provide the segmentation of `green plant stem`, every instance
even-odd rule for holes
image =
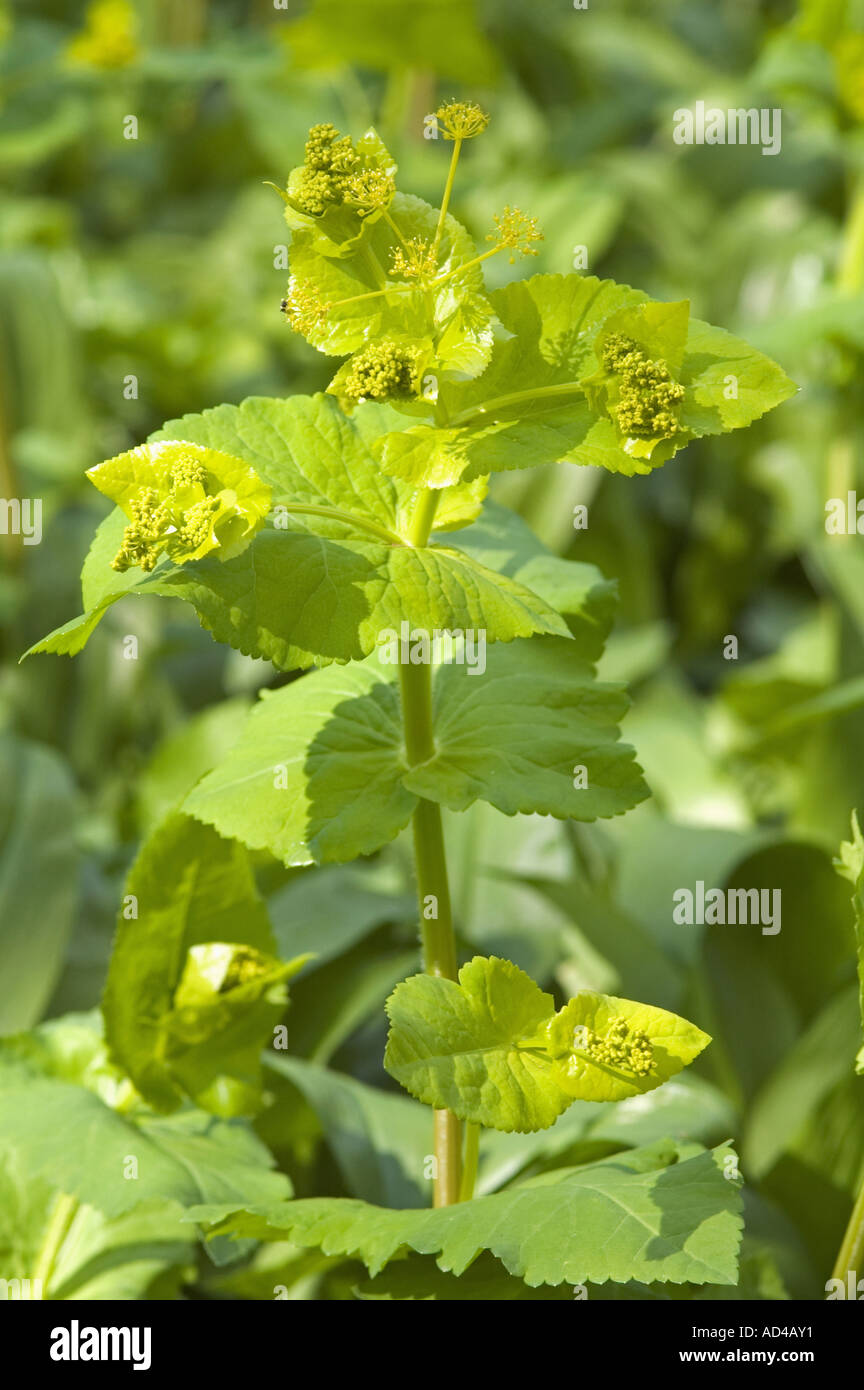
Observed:
[[[479,1149],[479,1125],[472,1122],[467,1122],[465,1128],[465,1148],[463,1168],[459,1196],[459,1202],[470,1201],[473,1196],[477,1173]]]
[[[861,1184],[834,1267],[832,1277],[846,1282],[848,1272],[853,1270],[856,1280],[864,1278],[864,1177]]]
[[[78,1198],[60,1193],[57,1197],[34,1267],[33,1280],[40,1283],[45,1297],[55,1268],[58,1255],[79,1207]]]
[[[480,405],[474,406],[454,416],[449,423],[455,426],[460,426],[514,405],[576,395],[584,395],[584,390],[580,383],[573,381],[549,386],[517,391],[490,399]]]
[[[420,798],[412,822],[424,968],[428,974],[455,980],[457,972],[456,947],[440,805]],[[400,668],[400,686],[406,758],[411,767],[426,761],[435,753],[433,718],[431,669],[428,664],[403,664]],[[435,1206],[451,1205],[459,1201],[461,1157],[461,1127],[458,1118],[449,1111],[436,1110],[434,1119],[436,1171],[434,1183]],[[426,488],[418,497],[410,530],[411,545],[424,546],[428,540],[440,492]]]
[[[344,510],[321,505],[292,503],[285,505],[285,510],[292,515],[313,515],[323,517],[345,523],[356,529],[365,530],[375,537],[392,545],[404,546],[406,542],[386,528],[367,519]]]
[[[408,542],[412,547],[421,548],[427,544],[442,491],[441,489],[426,488],[421,491],[415,504],[408,533]]]
[[[437,260],[437,255],[449,205],[462,144],[462,138],[457,138],[454,142],[454,146],[440,210],[438,222],[431,250],[433,262]]]

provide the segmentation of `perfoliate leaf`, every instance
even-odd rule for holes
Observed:
[[[507,641],[536,632],[566,633],[566,625],[552,606],[516,580],[494,574],[457,548],[438,544],[416,549],[404,539],[411,488],[383,476],[368,447],[367,432],[381,429],[382,407],[363,407],[350,422],[328,397],[258,398],[173,422],[167,428],[209,449],[240,450],[274,494],[273,519],[240,556],[221,564],[209,556],[176,568],[161,562],[152,574],[116,575],[110,563],[122,542],[123,520],[118,512],[101,523],[82,574],[86,613],[36,644],[30,651],[78,652],[110,604],[129,592],[185,598],[217,639],[286,669],[364,658],[374,649],[380,633],[408,620],[425,629],[484,629],[488,641]],[[457,504],[469,520],[477,499],[463,489]]]
[[[459,971],[459,983],[429,975],[416,975],[400,984],[388,1000],[387,1010],[391,1025],[384,1064],[388,1072],[419,1100],[489,1128],[521,1132],[547,1128],[569,1104],[567,1093],[550,1081],[550,1060],[541,1048],[520,1045],[523,1039],[534,1039],[554,1012],[554,1000],[510,961],[476,957]]]
[[[864,839],[859,824],[857,813],[852,813],[852,841],[841,843],[839,856],[834,862],[838,873],[853,884],[853,894],[852,901],[857,955],[861,1016],[864,1023]],[[856,1056],[856,1072],[864,1075],[864,1044]]]
[[[509,285],[489,295],[493,307],[509,336],[497,338],[489,366],[478,380],[442,385],[438,401],[447,425],[424,423],[386,436],[380,447],[385,470],[419,485],[442,486],[494,472],[563,460],[599,466],[628,475],[650,472],[693,438],[745,426],[793,394],[795,388],[777,365],[736,337],[691,319],[682,352],[681,337],[687,305],[655,305],[642,292],[593,277],[541,275]],[[618,394],[599,389],[605,377],[599,354],[613,330],[631,340],[652,362],[665,361],[674,381],[684,388],[676,425],[657,439],[629,438],[618,417]]]
[[[685,1019],[664,1009],[582,990],[549,1023],[546,1032],[547,1046],[555,1061],[553,1068],[554,1080],[567,1093],[582,1100],[615,1101],[652,1090],[691,1063],[710,1041],[710,1036]],[[642,1053],[645,1062],[634,1072],[633,1065]]]
[[[225,1116],[255,1109],[260,1091],[260,1052],[283,1014],[287,999],[284,982],[303,961],[287,966],[274,958],[275,942],[242,845],[224,843],[212,829],[183,816],[171,816],[146,840],[127,881],[103,1002],[106,1036],[112,1058],[127,1073],[142,1096],[157,1109],[176,1109],[186,1093],[204,1108]]]
[[[117,504],[129,520],[122,548],[113,566],[122,571],[138,565],[150,571],[163,550],[178,566],[214,551],[222,561],[241,553],[264,521],[271,504],[270,490],[246,461],[217,450],[186,442],[164,440],[137,447],[88,470],[87,476],[99,490]]]
[[[590,661],[596,661],[601,655],[612,627],[617,600],[617,581],[605,579],[595,565],[560,558],[547,550],[520,516],[495,502],[485,504],[481,517],[459,535],[459,547],[484,566],[526,585],[552,605],[566,620],[578,654]],[[449,489],[443,493],[444,503],[457,489]]]
[[[629,746],[618,742],[618,724],[630,704],[621,686],[597,683],[592,666],[579,657],[575,643],[565,639],[542,637],[489,650],[485,676],[473,676],[464,665],[442,665],[435,678],[435,757],[405,772],[402,783],[415,794],[460,811],[482,798],[509,815],[537,813],[578,820],[592,820],[622,813],[649,795]]]
[[[548,1127],[573,1099],[600,1101],[618,1100],[654,1089],[691,1062],[711,1039],[675,1013],[583,990],[556,1014],[553,1000],[514,964],[495,958],[476,957],[459,971],[458,983],[429,975],[417,975],[399,985],[387,1004],[391,1025],[384,1066],[407,1090],[423,1102],[489,1128],[525,1132]]]
[[[255,848],[266,848],[289,864],[349,859],[377,850],[407,824],[419,796],[458,811],[483,798],[508,814],[537,812],[584,820],[619,814],[643,799],[647,792],[629,746],[618,743],[618,721],[627,705],[619,687],[597,684],[592,667],[578,656],[578,643],[566,638],[545,638],[491,646],[483,655],[486,673],[472,674],[466,664],[442,664],[434,675],[434,756],[414,767],[406,763],[396,673],[411,631],[406,623],[377,658],[351,667],[317,671],[276,692],[268,692],[249,718],[245,731],[226,759],[202,780],[183,804],[188,813]],[[477,664],[479,645],[470,658]]]
[[[292,1242],[360,1259],[374,1275],[404,1248],[435,1256],[439,1268],[460,1276],[483,1250],[489,1250],[512,1275],[522,1278],[528,1286],[639,1281],[646,1282],[735,1284],[742,1223],[739,1183],[726,1176],[732,1152],[726,1144],[712,1151],[681,1149],[669,1141],[576,1168],[560,1169],[497,1194],[434,1210],[388,1210],[349,1198],[305,1199],[269,1207],[250,1204],[245,1211],[203,1207],[186,1216],[211,1227],[211,1233]]]

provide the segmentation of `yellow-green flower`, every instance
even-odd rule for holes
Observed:
[[[485,131],[489,123],[489,115],[483,111],[476,102],[451,100],[440,105],[435,112],[436,119],[445,139],[454,140],[463,140],[473,138]]]
[[[164,441],[142,445],[88,470],[87,477],[102,492],[121,507],[129,521],[112,567],[122,572],[134,566],[151,571],[163,552],[177,565],[214,552],[221,561],[241,553],[264,522],[271,505],[271,490],[245,461],[198,444],[179,441]]]

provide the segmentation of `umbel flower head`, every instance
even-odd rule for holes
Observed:
[[[390,270],[390,275],[408,280],[412,279],[425,280],[434,276],[437,266],[437,257],[428,238],[418,236],[406,239],[402,246],[393,252]]]
[[[629,438],[653,438],[674,436],[678,429],[677,408],[685,393],[685,388],[673,379],[664,359],[651,360],[633,339],[614,333],[606,341],[600,354],[605,370],[619,376],[618,401],[614,411],[621,434]]]
[[[483,111],[476,102],[451,100],[440,105],[435,113],[439,128],[447,140],[463,140],[473,138],[485,131],[489,123],[489,115]]]
[[[150,572],[163,552],[177,565],[200,558],[212,551],[223,561],[242,552],[262,525],[272,502],[270,490],[245,461],[195,443],[163,441],[140,446],[88,470],[87,476],[101,492],[118,504],[128,518],[120,548],[111,566],[122,573],[135,565]]]
[[[287,294],[280,307],[293,331],[305,336],[313,332],[325,322],[331,306],[329,302],[324,301],[318,288],[313,282],[301,282],[292,276]]]
[[[533,243],[544,239],[539,227],[537,218],[529,216],[519,209],[506,206],[501,213],[494,215],[495,231],[490,233],[486,240],[511,249],[510,264],[514,263],[515,257],[511,252],[516,251],[523,255],[537,255],[538,253]]]

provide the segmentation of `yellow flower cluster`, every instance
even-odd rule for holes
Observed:
[[[617,374],[620,378],[618,403],[615,412],[619,429],[628,438],[670,437],[678,431],[677,409],[686,389],[674,380],[664,359],[651,360],[631,338],[616,334],[609,337],[603,347],[601,355],[603,364],[607,371]]]
[[[340,136],[338,131],[330,122],[312,126],[306,143],[304,163],[292,190],[293,199],[301,210],[311,215],[322,215],[329,206],[345,205],[354,209],[361,218],[369,216],[372,212],[389,206],[395,192],[395,181],[391,171],[374,167],[363,169],[361,160],[349,136]]]
[[[473,138],[485,131],[489,123],[489,115],[482,110],[478,104],[472,101],[461,101],[451,100],[440,105],[435,112],[436,119],[445,139],[454,140],[463,140]]]
[[[206,486],[206,471],[198,461],[191,457],[179,459],[173,466],[170,474],[171,489],[168,496],[160,499],[159,493],[152,487],[143,487],[130,503],[131,519],[125,529],[120,549],[112,561],[114,571],[124,572],[135,565],[146,571],[152,571],[169,538],[174,535],[181,545],[194,549],[205,543],[212,527],[214,514],[220,507],[219,498],[202,495]]]
[[[370,344],[359,352],[352,360],[343,387],[346,397],[358,401],[369,399],[380,401],[395,397],[407,397],[415,394],[415,382],[419,359],[419,349],[385,340]]]
[[[317,287],[311,282],[303,283],[291,280],[286,298],[282,300],[281,307],[291,328],[305,336],[312,332],[324,322],[331,306],[323,300]]]
[[[353,208],[362,219],[369,216],[372,212],[389,206],[395,193],[395,180],[392,174],[382,169],[372,168],[351,174],[345,181],[343,195],[344,202]]]
[[[394,252],[389,274],[407,279],[424,279],[433,277],[437,268],[436,256],[427,238],[417,237],[407,239],[403,246]]]
[[[614,1067],[624,1067],[641,1076],[647,1075],[651,1071],[653,1063],[653,1048],[650,1040],[645,1033],[635,1030],[631,1031],[623,1019],[616,1019],[604,1035],[582,1027],[576,1029],[573,1046],[587,1053],[593,1059]]]
[[[537,218],[529,216],[519,209],[506,206],[501,213],[494,215],[495,231],[487,235],[487,240],[525,255],[538,255],[537,251],[533,243],[544,239],[539,227]],[[515,256],[511,254],[510,259],[511,265],[515,260]]]

